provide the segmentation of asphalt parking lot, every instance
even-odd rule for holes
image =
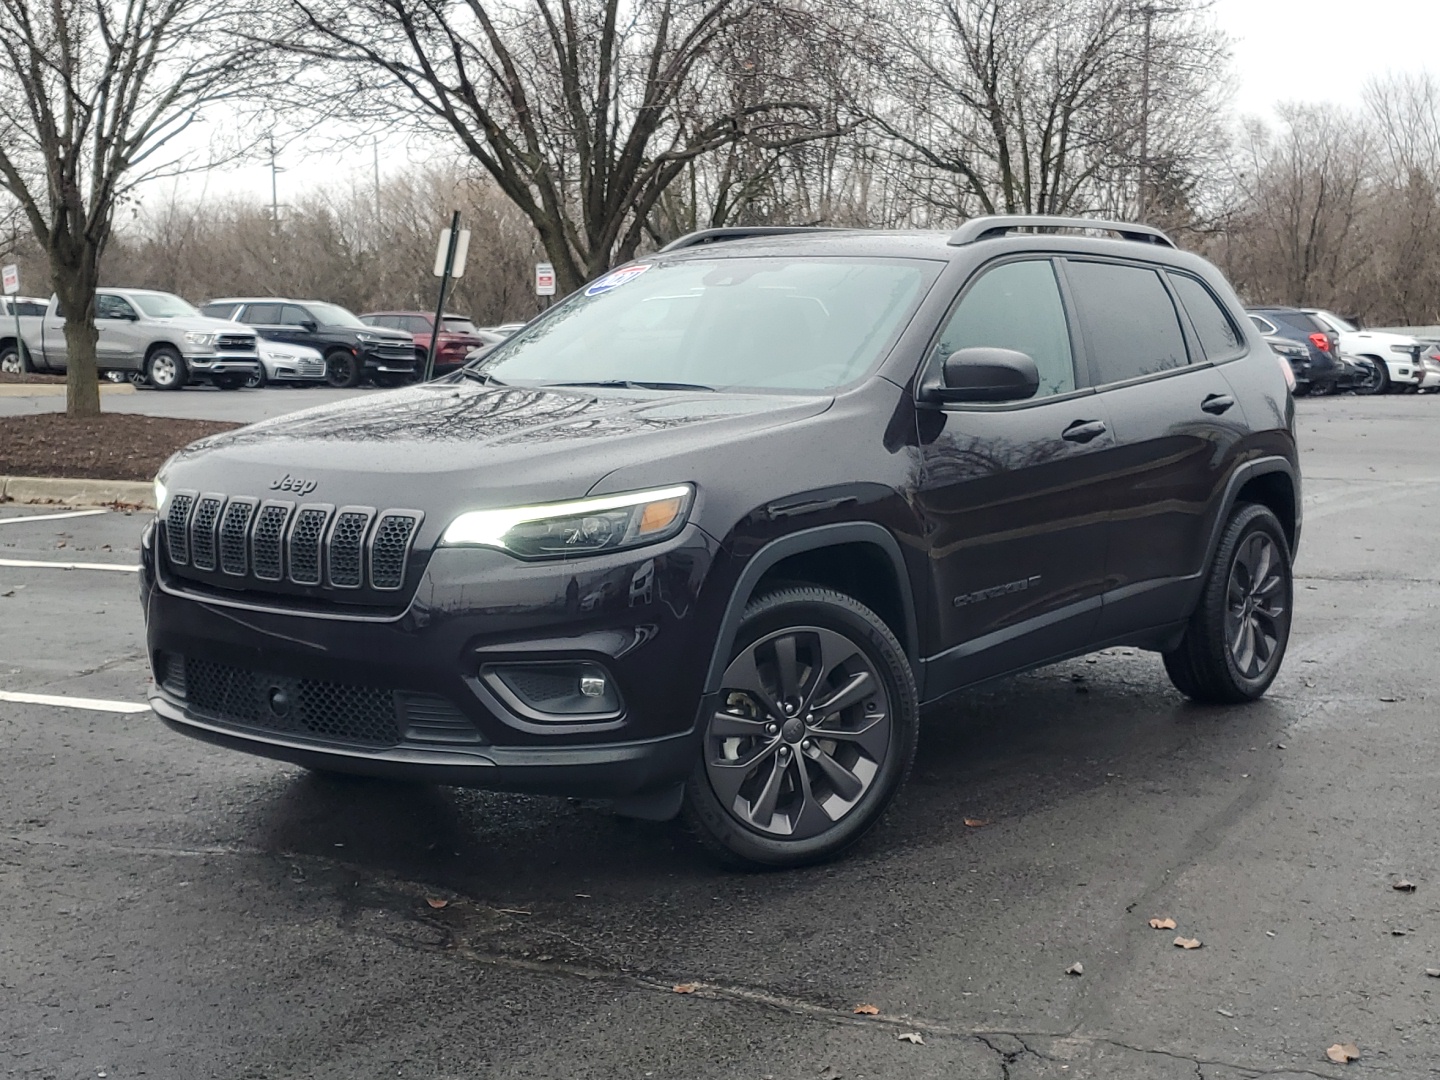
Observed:
[[[927,716],[914,778],[886,820],[845,861],[812,870],[755,876],[718,871],[670,825],[623,821],[574,802],[372,782],[321,780],[290,767],[213,749],[170,733],[147,711],[98,711],[140,705],[147,676],[133,568],[143,514],[49,518],[43,508],[0,508],[0,1076],[28,1077],[828,1078],[1150,1080],[1440,1075],[1440,914],[1440,727],[1436,726],[1440,467],[1431,451],[1438,404],[1411,396],[1300,401],[1306,518],[1297,572],[1295,630],[1285,667],[1267,699],[1243,709],[1196,708],[1169,687],[1158,657],[1117,649],[967,694]],[[294,397],[317,404],[328,392],[193,393],[125,398],[127,402]],[[1354,1041],[1362,1056],[1347,1067],[1327,1062],[1326,1047]],[[1176,930],[1151,930],[1147,919],[1169,916]]]
[[[104,395],[102,405],[105,411],[169,417],[250,423],[310,407],[361,395],[380,392],[373,388],[336,389],[325,386],[294,387],[277,385],[258,390],[221,391],[207,386],[193,386],[177,392],[132,389],[103,384]],[[66,406],[62,386],[54,385],[38,388],[11,384],[0,395],[0,417],[28,415],[40,412],[62,412]]]

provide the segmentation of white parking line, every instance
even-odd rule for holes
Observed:
[[[97,699],[0,691],[0,701],[5,701],[24,704],[36,704],[106,712],[130,714],[150,712],[148,704]]]
[[[125,565],[109,563],[84,563],[80,562],[68,563],[49,561],[0,558],[0,566],[56,569],[65,570],[90,570],[132,572],[139,572],[139,565]]]
[[[0,518],[0,525],[21,522],[44,521],[97,515],[109,513],[107,509],[89,509],[68,512],[27,516],[17,516]]]

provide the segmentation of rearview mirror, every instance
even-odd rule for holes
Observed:
[[[971,347],[955,351],[944,359],[942,371],[942,385],[932,388],[931,396],[938,400],[952,402],[1004,402],[1025,400],[1035,395],[1039,387],[1039,374],[1034,360],[1026,354],[1015,350],[993,347]]]

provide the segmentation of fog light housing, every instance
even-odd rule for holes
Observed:
[[[601,664],[589,661],[542,661],[483,665],[480,671],[481,679],[508,707],[523,717],[544,722],[572,723],[611,719],[621,714],[622,703],[613,679]]]

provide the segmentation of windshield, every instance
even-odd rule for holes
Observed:
[[[370,328],[351,312],[344,308],[337,305],[326,303],[308,303],[306,307],[318,322],[326,325],[343,326],[365,329]]]
[[[131,294],[127,297],[148,316],[152,318],[170,318],[199,316],[199,312],[184,300],[171,294],[161,293]]]
[[[615,382],[693,384],[720,389],[822,390],[841,386],[866,373],[879,361],[938,272],[938,265],[920,261],[768,257],[719,259],[663,265],[632,265],[606,275],[565,301],[555,312],[514,335],[485,357],[484,374],[507,384],[535,384]]]
[[[1342,332],[1356,332],[1357,328],[1349,322],[1331,313],[1326,312],[1321,314],[1323,315],[1323,321],[1329,322],[1332,327]]]

